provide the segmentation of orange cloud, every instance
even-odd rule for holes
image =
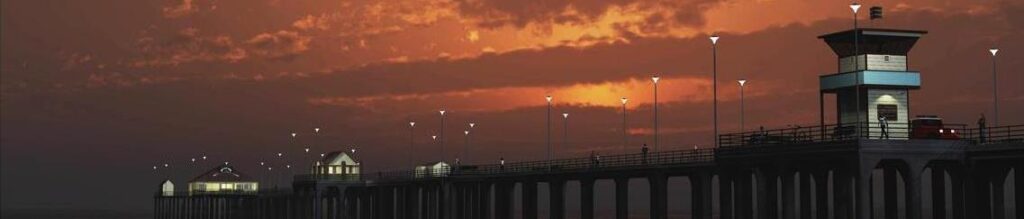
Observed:
[[[368,109],[401,103],[417,105],[444,105],[450,108],[465,111],[497,111],[528,107],[542,106],[546,104],[544,97],[548,95],[553,96],[553,104],[558,105],[585,106],[596,107],[621,107],[621,97],[630,98],[627,107],[631,109],[641,105],[649,105],[653,103],[653,86],[649,80],[630,79],[625,81],[596,83],[592,84],[578,84],[556,87],[514,87],[494,88],[419,94],[385,95],[380,95],[361,97],[319,97],[311,98],[307,101],[314,105],[326,105],[367,108]],[[710,101],[710,81],[704,78],[664,78],[659,83],[659,102],[701,103]]]

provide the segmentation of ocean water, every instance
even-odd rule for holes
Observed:
[[[3,209],[0,213],[0,218],[7,219],[147,219],[152,218],[152,212],[149,210],[92,210],[70,209]]]

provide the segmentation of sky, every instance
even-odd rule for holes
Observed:
[[[744,79],[745,127],[783,128],[818,124],[817,76],[835,73],[836,56],[817,36],[851,28],[853,17],[846,1],[766,0],[620,0],[598,1],[540,0],[386,0],[364,1],[322,0],[293,1],[273,0],[2,0],[0,67],[0,185],[3,208],[148,209],[158,182],[169,175],[183,179],[223,161],[259,176],[261,160],[280,168],[326,151],[354,149],[367,171],[406,169],[412,164],[441,159],[441,144],[430,139],[441,132],[439,109],[446,109],[445,134],[446,159],[461,157],[471,163],[540,160],[546,149],[546,95],[553,95],[552,138],[556,157],[632,152],[645,143],[653,145],[653,89],[650,77],[658,74],[659,147],[665,150],[712,146],[712,49],[708,35],[721,35],[717,48],[719,131],[725,133],[739,131],[739,79]],[[884,19],[870,21],[861,13],[860,24],[866,27],[929,30],[910,53],[910,68],[921,72],[922,88],[911,92],[911,115],[939,115],[949,123],[972,124],[982,112],[991,117],[993,81],[998,84],[1000,124],[1024,124],[1024,61],[1024,2],[1003,0],[912,0],[904,1],[860,1],[860,5],[885,7]],[[621,97],[626,97],[627,143],[623,146]],[[991,47],[1001,48],[997,58],[998,79],[992,79]],[[834,122],[834,97],[826,96],[826,122]],[[462,154],[469,122],[474,122],[468,154]],[[204,155],[211,159],[194,164],[187,160]],[[168,162],[170,168],[151,169]],[[565,122],[560,112],[570,113]]]

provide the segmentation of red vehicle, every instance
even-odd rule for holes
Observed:
[[[936,116],[917,116],[917,118],[911,120],[911,128],[910,139],[937,139],[958,140],[960,137],[956,130],[951,128],[945,128],[943,125],[942,119]]]

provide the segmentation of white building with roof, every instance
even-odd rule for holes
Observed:
[[[188,183],[189,194],[228,194],[253,193],[258,190],[258,182],[236,170],[234,167],[224,164],[210,170],[195,178]]]
[[[336,151],[328,154],[320,161],[315,164],[312,171],[314,175],[316,175],[321,178],[325,177],[330,178],[347,179],[358,180],[361,173],[361,164],[351,155],[342,151]]]
[[[435,177],[439,177],[446,176],[450,173],[451,168],[450,165],[442,161],[427,163],[415,167],[415,178]]]

